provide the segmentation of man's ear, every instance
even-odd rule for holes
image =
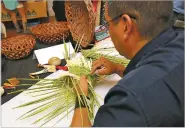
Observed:
[[[131,18],[126,14],[122,15],[121,19],[122,17],[122,23],[123,21],[125,25],[124,34],[124,38],[128,38],[128,35],[131,33],[133,25]]]

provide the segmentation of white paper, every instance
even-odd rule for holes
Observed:
[[[19,117],[28,111],[36,107],[37,105],[30,106],[21,108],[13,109],[11,109],[22,104],[36,99],[24,93],[26,92],[23,92],[1,106],[2,108],[2,127],[17,127],[21,128],[22,127],[27,128],[31,127],[35,127],[39,128],[42,123],[34,124],[32,124],[35,120],[44,115],[44,114],[42,115],[34,116],[27,119],[21,120],[17,120],[18,118]],[[95,91],[104,99],[105,96],[109,90],[111,88],[121,79],[118,75],[112,74],[114,75],[109,76],[106,78],[100,83],[95,87]],[[62,120],[55,125],[54,127],[69,127],[72,120],[73,114],[73,112],[72,112],[68,115],[68,119],[67,117]],[[52,79],[57,78],[63,74],[67,72],[60,70],[56,72],[47,77],[47,78]],[[51,127],[60,119],[62,115],[60,115],[44,126],[45,127]],[[100,104],[102,105],[104,102],[104,101],[99,99]],[[97,108],[95,112],[96,114],[97,110]],[[32,85],[31,89],[33,87]]]
[[[41,49],[37,50],[34,51],[35,54],[38,60],[39,64],[47,64],[49,59],[52,57],[57,57],[61,59],[65,59],[64,58],[63,54],[65,53],[64,46],[64,44],[62,44],[54,46]],[[74,50],[70,42],[68,43],[66,43],[68,50],[70,56],[74,51]]]
[[[110,37],[108,38],[107,38],[97,43],[95,46],[97,49],[106,48],[113,48],[114,46],[114,45]]]

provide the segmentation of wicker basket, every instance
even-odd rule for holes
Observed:
[[[82,41],[81,46],[84,47],[88,46],[88,45],[93,39],[95,28],[95,21],[96,17],[93,10],[93,6],[90,0],[79,1],[75,1],[67,0],[65,2],[65,9],[67,21],[69,25],[69,28],[73,38],[73,40],[77,42],[81,37],[82,39],[82,35],[84,35]]]
[[[34,47],[34,46],[36,42],[33,36],[29,35],[20,35],[18,36],[5,39],[2,40],[2,54],[4,54],[7,58],[12,59],[18,59],[23,58],[29,55]]]
[[[37,25],[31,28],[31,31],[40,42],[46,44],[57,44],[57,43],[62,41],[62,40],[67,38],[69,34],[69,29],[67,23],[68,22],[49,22],[51,23],[46,23]]]

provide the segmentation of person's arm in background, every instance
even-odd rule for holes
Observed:
[[[91,123],[88,116],[88,108],[75,108],[73,117],[72,122],[70,126],[73,127],[83,127],[81,126],[86,127],[90,127],[91,125]],[[80,87],[81,89],[78,88],[79,95],[82,95],[83,92],[85,95],[86,96],[88,96],[88,85],[86,76],[82,76],[84,77],[81,77],[80,82]]]
[[[93,63],[93,67],[91,73],[94,74],[94,73],[100,75],[109,75],[115,73],[119,75],[121,78],[123,75],[123,71],[124,73],[125,68],[124,66],[120,64],[116,64],[110,61],[105,58],[102,57],[100,58]]]
[[[53,7],[52,8],[55,14],[55,17],[57,21],[62,21],[67,22],[67,19],[65,13],[65,0],[60,1],[58,0],[53,0]]]

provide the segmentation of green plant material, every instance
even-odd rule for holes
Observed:
[[[76,94],[74,90],[78,85],[79,87],[79,81],[80,77],[76,75],[72,74],[66,74],[57,79],[52,79],[51,83],[47,83],[50,85],[53,84],[54,87],[58,87],[59,89],[54,91],[56,92],[44,97],[37,100],[32,101],[21,105],[15,108],[20,108],[28,106],[33,105],[47,101],[50,101],[39,106],[33,109],[22,115],[19,119],[25,119],[41,113],[46,111],[54,107],[56,107],[58,108],[54,110],[33,122],[35,125],[35,123],[39,123],[41,120],[45,120],[43,125],[47,123],[56,117],[65,112],[67,112],[66,116],[62,117],[61,119],[62,119],[67,116],[71,111],[72,108],[74,108],[76,98]],[[93,121],[94,117],[94,106],[100,106],[97,98],[97,94],[95,92],[93,88],[94,85],[92,84],[95,78],[91,76],[88,76],[89,90],[89,96],[91,100],[89,104],[87,103],[89,102],[85,95],[83,95],[84,100],[85,99],[87,107],[89,108],[88,114],[91,121]],[[37,90],[41,90],[44,88],[37,88],[36,86]],[[80,98],[80,97],[77,91],[77,94],[78,98]],[[43,81],[40,81],[40,85],[42,82]],[[48,87],[47,85],[44,86]],[[81,100],[83,100],[82,99],[78,99]]]
[[[52,127],[53,127],[60,121],[67,116],[68,116],[68,114],[72,112],[75,108],[76,107],[72,107],[71,110],[68,110],[70,111],[66,114],[55,123]]]
[[[100,107],[100,105],[97,97],[101,97],[95,92],[94,87],[95,86],[97,81],[102,79],[101,78],[105,76],[91,75],[90,73],[92,66],[92,60],[84,57],[82,57],[78,59],[74,59],[74,57],[76,53],[75,52],[71,58],[70,59],[69,50],[70,50],[67,46],[65,40],[64,43],[64,52],[63,54],[66,60],[69,71],[68,73],[64,74],[58,78],[56,79],[31,79],[19,78],[19,80],[28,81],[37,81],[39,82],[32,86],[34,87],[26,90],[19,90],[22,91],[26,91],[27,94],[31,94],[35,96],[32,97],[38,97],[42,96],[42,97],[32,101],[28,102],[16,107],[16,108],[20,108],[29,106],[37,104],[38,106],[30,110],[21,116],[19,119],[25,119],[33,116],[38,115],[44,112],[48,112],[46,114],[33,122],[33,124],[40,123],[41,121],[45,121],[44,122],[41,126],[43,126],[52,120],[61,115],[64,114],[56,123],[58,122],[67,116],[68,118],[68,114],[71,113],[74,108],[76,100],[76,97],[78,97],[80,107],[80,101],[85,99],[85,105],[89,108],[88,113],[88,117],[92,122],[94,119],[94,110],[95,106]],[[89,101],[83,93],[82,95],[82,100],[81,98],[78,91],[77,90],[77,86],[79,89],[80,79],[81,75],[86,75],[87,77],[88,82],[89,86],[89,96],[91,100]],[[80,38],[78,44],[75,49],[78,50],[80,46],[84,34],[83,34],[81,40]],[[21,84],[17,86],[29,86],[32,84]],[[10,92],[13,93],[18,93],[16,92]]]
[[[125,58],[118,58],[120,57],[110,56],[111,55],[106,54],[98,53],[99,50],[103,50],[101,49],[92,49],[88,50],[81,50],[82,53],[84,57],[89,58],[90,58],[94,61],[100,58],[101,57],[103,57],[107,59],[112,62],[116,63],[117,64],[121,64],[125,66],[126,67],[130,61],[131,60],[129,60]],[[110,54],[112,52],[108,53]]]
[[[82,41],[84,36],[84,34],[82,34],[82,36],[79,42],[79,44],[77,44],[77,52],[81,46]]]
[[[63,55],[66,61],[69,60],[69,52],[67,48],[67,45],[63,37],[64,50],[64,51]]]
[[[89,109],[89,114],[88,112],[89,118],[92,122],[94,118],[94,106],[100,106],[97,98],[98,96],[95,92],[93,88],[96,80],[99,76],[95,75],[90,75],[92,61],[89,61],[84,58],[79,59],[80,62],[79,65],[75,65],[72,61],[68,61],[69,65],[69,70],[70,74],[65,74],[59,78],[57,79],[41,79],[37,84],[36,83],[34,88],[32,88],[25,90],[26,92],[31,93],[41,92],[34,97],[43,95],[41,94],[45,94],[46,96],[37,100],[34,100],[30,102],[21,105],[15,108],[20,108],[28,106],[33,105],[47,101],[47,103],[42,104],[36,108],[33,109],[22,115],[19,119],[25,119],[41,113],[45,112],[55,106],[61,106],[47,114],[39,119],[33,122],[34,123],[38,123],[42,120],[45,120],[43,124],[41,125],[43,125],[50,121],[61,114],[65,112],[67,112],[66,117],[70,113],[72,108],[74,109],[75,99],[76,101],[76,96],[74,90],[79,84],[80,76],[84,74],[88,76],[89,90],[89,96],[91,100],[90,104],[88,104],[88,99],[86,99],[85,94],[83,98],[84,98]],[[18,86],[30,86],[30,84],[21,84]],[[51,93],[46,91],[51,90]],[[31,79],[24,79],[25,81]],[[65,116],[61,118],[62,120]],[[80,98],[79,94],[78,97]],[[78,99],[81,100],[83,99]]]
[[[36,111],[44,107],[49,106],[52,104],[54,104],[52,103],[57,101],[59,100],[55,100],[48,102],[39,106],[40,107],[34,107],[36,108],[32,109],[24,114],[17,119],[24,119],[32,116],[32,114]],[[33,113],[31,113],[32,111]],[[29,114],[29,115],[28,116],[28,114]]]
[[[75,47],[74,52],[72,55],[72,57],[73,59],[76,55],[80,47],[80,45],[84,36],[84,33],[81,38],[78,39]]]
[[[17,107],[14,108],[19,108],[31,105],[35,104],[46,101],[47,100],[54,99],[52,98],[56,99],[55,98],[60,96],[62,94],[52,94],[54,95],[50,95],[46,97],[44,97],[40,99],[29,102],[21,105]]]

